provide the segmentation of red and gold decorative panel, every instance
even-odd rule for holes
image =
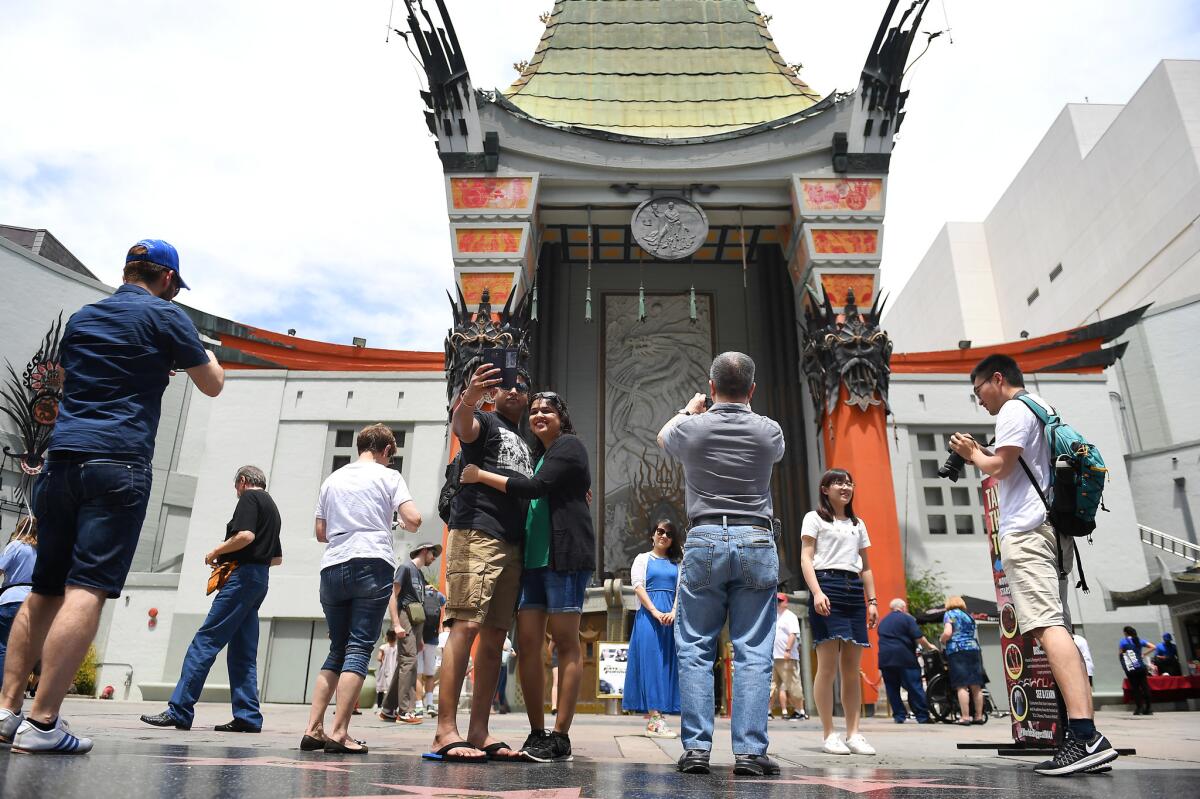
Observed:
[[[522,228],[498,228],[459,228],[455,230],[457,249],[459,253],[519,253],[521,246]]]
[[[879,238],[879,230],[869,229],[836,229],[814,228],[811,232],[812,243],[815,254],[820,255],[845,254],[874,255],[878,252]]]
[[[478,273],[465,272],[460,274],[459,278],[465,301],[473,305],[480,303],[483,289],[488,289],[490,294],[490,301],[495,308],[503,307],[511,292],[513,283],[513,274],[509,272],[500,272]]]
[[[848,291],[853,289],[855,297],[855,302],[860,308],[869,307],[874,299],[876,276],[872,271],[868,273],[826,273],[819,276],[822,289],[834,308],[840,308],[845,305]]]
[[[848,179],[800,179],[800,197],[801,209],[806,215],[817,214],[835,214],[848,212],[861,213],[881,213],[883,209],[883,180],[879,178],[852,178]]]
[[[533,179],[529,177],[502,178],[494,177],[451,177],[450,182],[451,206],[453,210],[529,210],[532,200]]]

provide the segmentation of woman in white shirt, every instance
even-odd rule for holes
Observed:
[[[843,469],[829,469],[821,478],[818,510],[807,513],[802,524],[802,571],[810,592],[809,612],[818,663],[813,696],[822,722],[825,753],[872,755],[876,753],[858,729],[861,700],[860,666],[862,650],[869,645],[867,630],[874,627],[878,615],[873,578],[867,553],[870,543],[865,526],[853,511],[854,482],[850,474]],[[833,681],[839,669],[841,674],[841,700],[846,718],[845,738],[833,731]]]

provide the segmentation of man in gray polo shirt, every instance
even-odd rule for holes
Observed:
[[[753,360],[743,353],[725,352],[713,360],[709,376],[714,405],[706,411],[704,394],[697,394],[661,429],[657,440],[666,453],[683,465],[690,530],[685,545],[675,630],[678,651],[680,684],[690,686],[681,699],[681,731],[685,752],[677,765],[680,772],[707,774],[714,727],[713,671],[719,638],[727,617],[734,653],[734,701],[731,727],[736,774],[755,776],[779,774],[779,766],[767,756],[767,725],[776,615],[774,598],[778,581],[778,556],[771,526],[773,514],[770,483],[773,466],[784,454],[784,439],[779,424],[750,410],[750,401],[755,389]]]

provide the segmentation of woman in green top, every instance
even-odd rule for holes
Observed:
[[[579,632],[584,595],[595,565],[595,540],[588,500],[590,477],[587,452],[574,432],[565,401],[553,392],[533,394],[528,421],[536,439],[532,452],[537,463],[533,477],[506,477],[478,469],[474,464],[466,466],[461,477],[464,483],[477,482],[519,498],[531,499],[527,519],[521,594],[517,612],[518,672],[532,730],[521,751],[526,758],[540,762],[559,762],[573,759],[568,734],[574,714],[582,677],[582,661]],[[542,641],[548,630],[558,656],[560,671],[558,712],[553,730],[545,730],[544,704],[528,698],[545,696],[544,666],[541,659]]]

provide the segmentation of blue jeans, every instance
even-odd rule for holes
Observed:
[[[0,606],[0,675],[3,675],[4,664],[6,656],[7,647],[7,643],[15,616],[23,603],[19,602],[8,603]]]
[[[216,595],[206,619],[192,640],[185,655],[180,677],[169,702],[169,711],[176,719],[190,725],[194,718],[194,709],[213,664],[221,649],[228,646],[227,663],[234,717],[261,728],[263,721],[259,706],[256,663],[259,637],[259,623],[258,610],[267,595],[269,566],[260,564],[239,564]]]
[[[681,692],[681,738],[685,749],[711,750],[714,722],[714,689],[713,672],[721,630],[728,618],[734,656],[732,739],[734,754],[764,755],[768,747],[767,726],[776,619],[775,597],[779,570],[778,555],[771,532],[761,527],[704,525],[691,528],[684,549],[677,618],[674,624],[679,666],[679,684],[688,688]]]
[[[352,672],[362,676],[367,674],[371,656],[382,629],[382,623],[393,588],[394,568],[382,558],[356,558],[324,568],[320,574],[320,599],[327,623],[330,641],[330,653],[320,669],[337,673]]]
[[[896,722],[901,723],[907,718],[900,693],[901,686],[907,691],[909,705],[918,723],[929,721],[929,710],[921,679],[921,670],[917,667],[880,667],[893,717]]]

